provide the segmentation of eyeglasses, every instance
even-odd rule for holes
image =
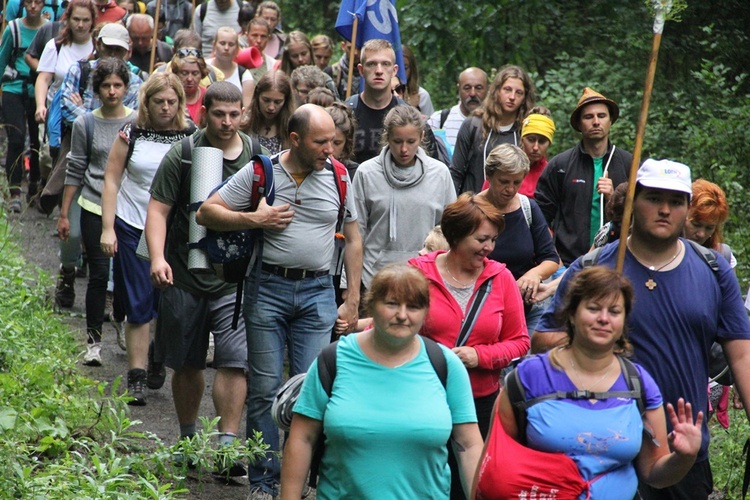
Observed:
[[[189,57],[193,57],[202,58],[203,56],[202,51],[198,49],[192,48],[177,49],[177,55],[182,58]]]

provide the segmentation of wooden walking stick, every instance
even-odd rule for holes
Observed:
[[[149,69],[149,75],[153,74],[155,64],[156,48],[158,41],[158,31],[160,15],[161,0],[156,0],[156,4],[154,22],[154,28],[152,42],[151,47],[151,51]]]
[[[651,0],[646,2],[651,10],[655,12],[655,19],[653,27],[654,33],[639,117],[637,124],[635,142],[628,183],[628,188],[624,208],[616,265],[616,271],[622,274],[630,225],[637,173],[639,166],[649,107],[652,91],[660,44],[664,25],[667,20],[679,20],[678,14],[687,7],[684,0]]]
[[[358,18],[355,14],[353,21],[351,43],[349,57],[348,79],[347,83],[346,98],[347,100],[351,95],[351,91],[353,75],[354,65],[354,57],[356,49],[356,45],[358,24]]]

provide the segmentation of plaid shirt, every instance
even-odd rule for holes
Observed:
[[[79,106],[71,101],[70,96],[74,93],[78,93],[81,74],[80,65],[76,63],[70,67],[61,87],[62,115],[67,125],[71,126],[76,118],[101,106],[101,102],[98,96],[93,90],[93,74],[99,60],[97,59],[88,62],[90,69],[87,82],[82,97],[83,105]],[[140,76],[141,72],[137,67],[127,61],[127,65],[131,72],[128,88],[123,100],[123,105],[137,111],[138,105],[138,93],[140,85],[143,81]]]

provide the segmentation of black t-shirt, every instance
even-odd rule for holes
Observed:
[[[385,108],[378,110],[368,107],[358,94],[347,100],[347,104],[353,108],[357,123],[354,142],[354,161],[360,164],[376,156],[380,153],[381,147],[380,141],[383,130],[383,125],[385,117],[390,110],[399,104],[399,99],[394,96],[389,104]]]
[[[37,32],[26,52],[32,57],[36,59],[39,59],[48,41],[56,36],[62,28],[62,22],[58,21],[49,22],[42,25]]]

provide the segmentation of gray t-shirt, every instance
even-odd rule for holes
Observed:
[[[299,186],[291,175],[279,162],[280,155],[275,155],[273,159],[275,191],[274,207],[290,202],[291,208],[295,213],[292,222],[282,231],[265,230],[263,254],[263,262],[270,265],[324,272],[330,268],[334,249],[334,240],[339,208],[339,196],[333,171],[326,169],[311,172]],[[243,168],[225,185],[219,191],[219,195],[232,210],[240,211],[249,209],[252,188],[253,168]],[[356,221],[357,213],[353,199],[350,181],[347,174],[347,195],[345,201],[345,222]]]

